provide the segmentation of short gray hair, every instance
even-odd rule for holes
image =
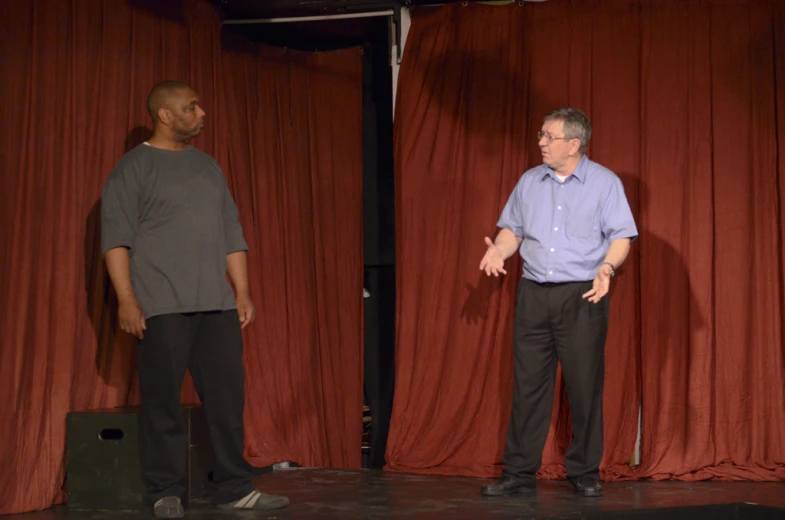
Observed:
[[[565,107],[555,110],[545,117],[544,121],[558,120],[563,122],[563,129],[566,137],[571,139],[575,138],[580,140],[581,144],[579,152],[584,155],[590,140],[592,131],[591,122],[584,112],[574,108]]]

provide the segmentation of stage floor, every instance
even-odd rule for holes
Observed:
[[[621,518],[677,520],[681,518],[744,519],[785,519],[785,485],[781,483],[723,482],[630,482],[604,483],[604,495],[599,498],[575,497],[572,487],[565,481],[540,481],[536,494],[505,498],[484,498],[479,495],[480,487],[491,480],[455,477],[423,476],[361,470],[288,469],[267,474],[256,479],[257,485],[265,492],[287,495],[291,501],[289,508],[269,513],[224,513],[206,504],[195,504],[187,510],[186,518],[201,519],[370,519],[402,518],[409,519],[508,519],[517,518],[578,519]],[[7,516],[8,520],[104,519],[109,520],[152,518],[151,513],[70,511],[63,505],[45,511]],[[696,510],[697,505],[707,509]]]

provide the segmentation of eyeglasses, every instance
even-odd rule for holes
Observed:
[[[538,141],[543,139],[544,138],[545,138],[547,142],[551,142],[555,140],[567,140],[576,139],[573,137],[555,137],[547,133],[540,131],[537,135]]]

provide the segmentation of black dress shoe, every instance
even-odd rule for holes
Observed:
[[[593,476],[584,476],[570,481],[575,488],[577,494],[587,497],[598,497],[602,495],[602,487],[598,479]]]
[[[501,478],[498,482],[488,485],[482,487],[481,491],[481,495],[486,496],[504,496],[511,495],[523,492],[532,491],[536,490],[536,484],[519,481],[511,477],[506,476]]]

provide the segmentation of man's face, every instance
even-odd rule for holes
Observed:
[[[174,92],[170,97],[165,108],[170,113],[170,126],[175,136],[184,141],[190,139],[199,135],[203,129],[204,125],[204,119],[206,114],[199,104],[199,99],[197,93],[190,89],[182,89]]]
[[[557,169],[565,165],[571,156],[575,155],[580,144],[578,140],[574,139],[566,139],[563,128],[564,124],[563,121],[555,120],[548,120],[543,125],[541,129],[541,137],[538,144],[541,150],[543,162],[553,169]]]

